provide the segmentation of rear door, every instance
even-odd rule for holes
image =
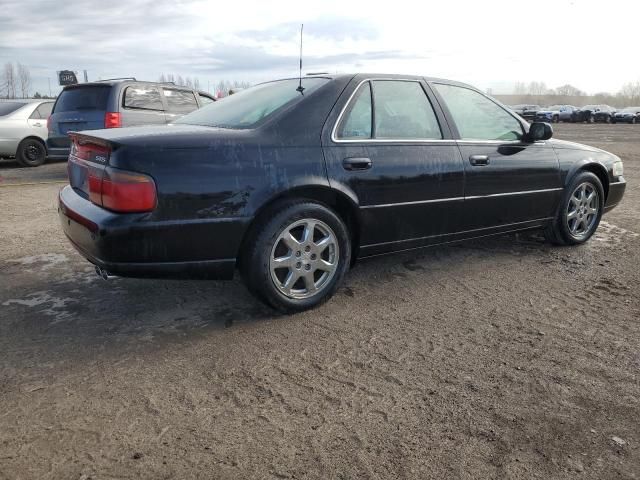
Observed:
[[[463,167],[458,149],[441,117],[441,111],[434,107],[433,98],[423,82],[412,79],[371,79],[359,83],[337,119],[330,119],[323,134],[323,144],[329,179],[334,188],[353,191],[358,198],[361,215],[361,251],[363,255],[410,248],[425,244],[444,234],[459,230],[458,218],[463,198]]]
[[[165,103],[165,118],[167,123],[170,123],[184,115],[193,111],[199,108],[193,91],[166,87],[163,87],[162,90]]]
[[[47,131],[47,120],[52,110],[53,102],[46,102],[39,105],[33,112],[28,119],[28,123],[34,134],[41,138],[46,140],[48,132]]]
[[[123,88],[121,104],[121,118],[123,127],[134,126],[164,124],[166,121],[164,107],[159,87],[151,85],[128,85]]]
[[[519,120],[504,108],[478,91],[462,86],[433,82],[432,86],[437,93],[441,103],[457,136],[465,171],[464,204],[464,215],[466,228],[471,230],[522,224],[552,217],[562,191],[558,160],[552,147],[543,141],[532,143],[523,141],[524,129]]]
[[[109,99],[112,91],[112,85],[79,85],[64,88],[55,103],[51,117],[51,130],[49,134],[49,141],[51,146],[69,148],[70,142],[67,132],[76,131],[98,129],[104,128],[105,115],[107,111]]]

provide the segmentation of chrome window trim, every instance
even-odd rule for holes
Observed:
[[[484,195],[457,197],[450,197],[438,199],[433,199],[417,201],[392,203],[388,204],[378,204],[364,205],[360,206],[360,209],[365,209],[382,208],[402,206],[436,203],[465,200],[471,200],[506,196],[519,195],[554,192],[563,190],[563,188],[551,188],[549,189],[543,189],[522,191],[498,193]]]
[[[376,81],[394,81],[418,83],[422,89],[432,109],[442,136],[442,127],[440,124],[440,120],[433,106],[429,97],[422,86],[422,81],[418,79],[412,79],[381,77],[379,78],[367,78],[363,80],[358,84],[349,97],[340,112],[332,130],[331,137],[332,142],[340,144],[341,143],[440,143],[447,142],[453,144],[456,139],[430,139],[426,138],[422,139],[414,139],[410,138],[400,139],[375,139],[371,138],[365,139],[341,139],[337,137],[337,129],[344,115],[347,108],[351,103],[355,95],[364,83]]]

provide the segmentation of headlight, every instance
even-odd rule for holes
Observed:
[[[623,174],[623,162],[621,161],[616,161],[613,165],[613,176],[618,177],[622,176]]]

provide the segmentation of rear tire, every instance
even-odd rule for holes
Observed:
[[[559,123],[559,117],[556,115],[555,114],[552,118],[552,123]]]
[[[243,279],[251,292],[268,305],[287,313],[293,313],[316,307],[330,298],[339,287],[349,267],[351,259],[351,245],[349,231],[341,218],[323,204],[300,200],[282,204],[257,227],[245,244],[247,248],[239,263]]]
[[[545,237],[552,243],[558,245],[578,245],[586,242],[595,232],[600,222],[604,207],[604,190],[601,182],[597,176],[590,172],[580,171],[571,181],[565,189],[555,217],[545,230]]]
[[[45,163],[46,157],[46,148],[43,142],[39,140],[31,138],[21,140],[16,152],[16,159],[22,166],[29,167],[36,167]]]

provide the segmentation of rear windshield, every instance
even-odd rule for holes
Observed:
[[[24,106],[25,104],[26,103],[18,102],[0,102],[0,116],[4,116],[9,114]]]
[[[111,90],[110,86],[107,85],[103,86],[89,86],[77,87],[63,90],[58,98],[54,108],[54,113],[74,111],[78,111],[97,110],[106,111],[108,97]]]
[[[303,92],[297,91],[299,80],[295,79],[283,80],[261,84],[226,97],[180,118],[174,123],[209,126],[236,129],[245,129],[252,128],[269,117],[281,108],[300,100],[328,82],[327,78],[308,78],[302,80]]]

